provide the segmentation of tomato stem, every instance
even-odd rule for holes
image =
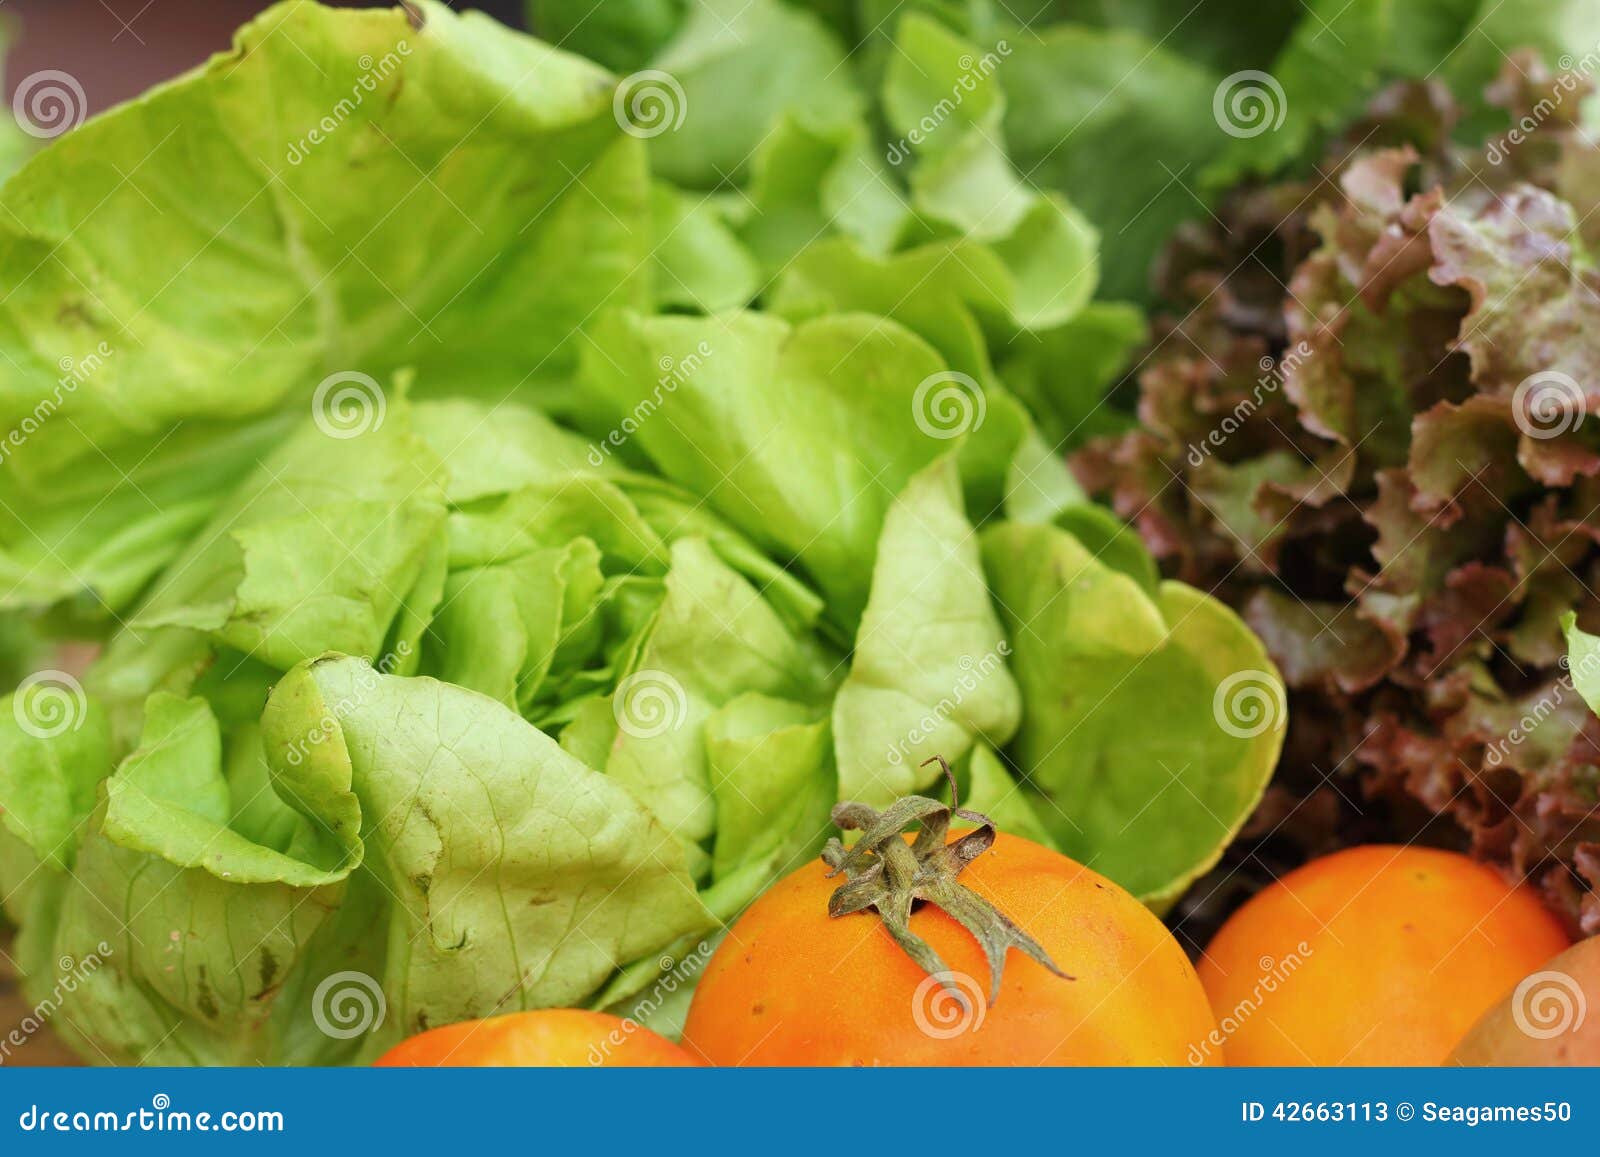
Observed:
[[[848,879],[830,895],[828,914],[834,918],[874,908],[899,947],[965,1006],[968,999],[934,948],[910,929],[909,918],[918,899],[938,906],[975,936],[984,952],[990,973],[989,1004],[998,1002],[1007,949],[1016,947],[1058,976],[1071,980],[1036,941],[986,899],[957,881],[960,873],[995,842],[997,828],[992,818],[958,806],[955,781],[947,760],[935,757],[951,783],[951,804],[914,794],[900,799],[881,812],[861,802],[841,802],[832,809],[832,821],[843,830],[859,830],[863,835],[847,850],[837,836],[829,840],[821,855],[834,877],[842,872]],[[951,843],[947,837],[953,816],[979,825]],[[915,839],[908,845],[902,834],[910,823],[920,825]]]

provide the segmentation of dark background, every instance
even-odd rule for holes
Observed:
[[[29,74],[46,68],[69,72],[83,85],[91,114],[135,96],[154,83],[179,74],[229,46],[235,29],[272,4],[263,0],[0,0],[0,17],[13,41],[4,69],[4,97],[8,106],[16,85]],[[474,0],[466,4],[452,1],[450,7],[481,9],[512,25],[523,26],[524,4],[519,0]],[[393,1],[329,0],[335,7],[390,7]]]

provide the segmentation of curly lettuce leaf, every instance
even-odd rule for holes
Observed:
[[[1272,131],[1234,141],[1204,173],[1208,188],[1222,188],[1250,174],[1271,172],[1304,157],[1319,133],[1331,132],[1350,119],[1383,83],[1398,78],[1443,78],[1467,107],[1461,138],[1476,144],[1505,114],[1491,108],[1478,96],[1503,68],[1507,52],[1529,47],[1551,65],[1600,43],[1600,11],[1584,0],[1417,0],[1399,5],[1388,0],[1315,0],[1267,70],[1280,86],[1281,98],[1274,97],[1274,109],[1282,108],[1282,124]]]
[[[1035,191],[1014,168],[1003,139],[1006,94],[998,81],[1010,62],[998,53],[981,55],[979,48],[931,18],[912,13],[901,19],[883,87],[884,112],[890,126],[920,158],[909,175],[911,202],[934,240],[949,234],[973,247],[986,245],[989,268],[978,273],[988,292],[974,303],[1022,329],[1049,328],[1075,315],[1092,296],[1100,277],[1098,234],[1086,218],[1060,197]],[[983,250],[959,252],[942,260],[957,265],[984,261]]]
[[[70,873],[36,870],[23,890],[19,947],[30,984],[47,992],[82,959],[98,958],[98,967],[80,978],[53,1024],[88,1057],[111,1063],[227,1064],[269,1056],[293,1063],[343,1059],[349,1049],[315,1030],[302,1000],[303,964],[321,948],[330,961],[360,960],[344,953],[365,909],[350,896],[349,877],[362,858],[358,806],[339,770],[323,760],[303,761],[278,784],[294,808],[269,786],[256,730],[222,735],[206,702],[159,693],[147,704],[143,737],[112,774],[109,752],[78,764],[80,774],[96,769],[106,781],[93,812],[76,825],[77,854]],[[0,879],[12,897],[23,881]],[[63,734],[49,742],[72,754]],[[0,721],[0,732],[10,732],[10,716]]]
[[[94,809],[98,784],[112,769],[111,723],[102,707],[92,699],[75,700],[70,683],[42,679],[0,699],[0,825],[28,849],[20,875],[42,862],[59,869],[71,868],[81,827]],[[18,881],[0,879],[7,894]]]
[[[363,852],[357,836],[361,809],[343,784],[317,801],[329,805],[314,827],[298,825],[289,841],[293,853],[262,845],[230,826],[236,810],[255,805],[258,797],[238,798],[224,771],[221,731],[207,701],[157,693],[146,703],[143,739],[106,783],[106,808],[99,821],[102,834],[120,847],[149,854],[178,867],[201,869],[219,878],[241,884],[278,882],[300,887],[313,887],[342,881]],[[264,821],[258,814],[252,822],[259,827]]]
[[[897,188],[864,120],[857,119],[819,125],[788,112],[773,126],[752,159],[747,211],[739,233],[771,278],[783,272],[809,248],[840,234],[856,243],[863,252],[885,254],[898,244],[911,225],[911,210],[901,190]]]
[[[651,201],[656,244],[652,254],[656,273],[654,299],[660,309],[711,313],[744,307],[751,302],[763,282],[757,258],[744,246],[728,220],[728,210],[711,197],[685,193],[659,181],[653,189]]]
[[[360,659],[331,657],[294,668],[273,690],[260,726],[221,735],[205,701],[157,694],[147,706],[144,738],[111,777],[70,874],[42,868],[27,897],[22,946],[31,980],[48,987],[61,958],[103,957],[101,965],[65,1004],[62,1026],[88,1055],[122,1063],[326,1063],[370,1057],[407,1032],[508,1009],[579,1004],[603,987],[618,964],[712,927],[674,839],[615,783],[566,755],[554,741],[485,696],[435,681],[382,675]],[[359,1040],[323,1031],[331,1012],[318,988],[356,973],[387,1010]]]
[[[429,670],[447,682],[475,690],[512,707],[526,709],[539,697],[547,678],[563,674],[576,655],[589,654],[595,641],[589,628],[600,624],[593,612],[604,585],[599,549],[591,539],[578,537],[561,547],[540,548],[498,565],[462,568],[448,575],[439,613],[429,628],[429,645],[435,656]]]
[[[1095,301],[1063,325],[1037,334],[1021,333],[1009,345],[998,371],[1001,378],[1033,415],[1042,434],[1058,452],[1072,449],[1092,437],[1121,432],[1133,426],[1133,419],[1108,402],[1108,394],[1139,347],[1147,340],[1147,327],[1141,311],[1127,303]]]

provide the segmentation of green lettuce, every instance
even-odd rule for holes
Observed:
[[[571,376],[581,322],[606,305],[647,302],[651,193],[642,143],[622,131],[612,111],[613,79],[599,67],[507,31],[486,17],[423,4],[420,30],[401,9],[346,13],[295,2],[273,8],[239,31],[234,50],[60,137],[20,170],[0,191],[0,265],[18,272],[0,328],[0,428],[38,428],[8,454],[0,481],[0,607],[75,600],[118,614],[208,519],[212,504],[281,433],[285,409],[301,415],[309,389],[332,373],[356,370],[377,382],[408,366],[431,391],[556,393]]]
[[[1014,750],[1036,796],[1032,808],[1065,851],[1104,872],[1156,905],[1168,904],[1215,861],[1236,830],[1234,818],[1253,809],[1272,773],[1287,720],[1283,690],[1264,648],[1231,611],[1193,588],[1115,569],[1111,555],[1096,555],[1077,537],[1056,527],[1007,523],[986,530],[982,547],[1016,646],[1014,665],[1023,700],[1023,724]],[[1159,724],[1150,718],[1159,703]]]
[[[1560,620],[1567,647],[1567,667],[1572,686],[1592,711],[1600,715],[1600,638],[1578,628],[1576,614],[1568,612]]]
[[[937,767],[924,766],[938,756],[960,762],[980,738],[1003,745],[1017,730],[1021,709],[1020,694],[1004,660],[1011,650],[991,601],[974,531],[964,513],[956,458],[947,455],[912,477],[887,514],[879,541],[870,600],[858,631],[850,673],[836,699],[833,710],[841,796],[879,806],[930,787],[941,777]]]

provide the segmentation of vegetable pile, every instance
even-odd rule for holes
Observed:
[[[72,972],[72,1010],[57,1026],[89,1058],[142,1063],[338,1062],[373,1058],[406,1034],[504,1011],[625,1003],[716,933],[774,879],[817,855],[838,798],[879,806],[935,782],[934,754],[954,763],[966,801],[1163,906],[1212,863],[1256,804],[1277,755],[1283,722],[1225,726],[1216,691],[1243,672],[1263,695],[1282,695],[1261,645],[1229,609],[1188,586],[1161,580],[1135,537],[1085,495],[997,371],[990,350],[1135,340],[1127,308],[1093,305],[1096,232],[1064,199],[1026,187],[998,144],[1006,101],[987,76],[920,142],[905,185],[869,160],[864,92],[824,22],[761,0],[741,7],[745,52],[724,58],[698,23],[673,41],[691,122],[663,131],[640,84],[479,17],[429,4],[383,12],[280,5],[240,31],[234,51],[54,141],[0,190],[0,262],[19,273],[1,324],[0,423],[15,430],[0,477],[0,566],[8,607],[57,633],[105,639],[83,679],[41,671],[0,706],[0,883],[30,986],[41,993]],[[906,125],[976,50],[936,20],[908,16],[880,82],[889,125]],[[372,1015],[367,1034],[345,1031],[334,998],[354,982]],[[682,191],[722,171],[744,188],[717,198]],[[729,77],[761,58],[807,74]],[[775,103],[728,102],[729,85]]]
[[[281,3],[239,31],[231,52],[49,142],[0,144],[0,268],[0,672],[0,894],[32,992],[73,984],[59,1029],[89,1059],[120,1063],[341,1063],[373,1060],[410,1035],[533,1009],[590,1010],[503,1022],[479,1059],[584,1052],[624,1014],[675,1035],[711,946],[734,919],[813,945],[860,942],[861,923],[817,923],[832,887],[818,862],[839,800],[861,817],[938,786],[947,759],[963,802],[1006,830],[971,878],[1009,898],[1057,897],[1037,942],[1076,982],[1015,958],[1005,982],[1085,1029],[1087,1057],[1180,1063],[1193,1036],[1217,1036],[1200,981],[1160,922],[1256,814],[1285,737],[1281,666],[1295,690],[1294,752],[1278,789],[1296,807],[1330,754],[1462,821],[1479,855],[1541,874],[1557,907],[1595,927],[1594,783],[1600,682],[1593,595],[1600,449],[1591,422],[1547,438],[1517,427],[1530,375],[1560,374],[1591,404],[1595,157],[1568,106],[1499,162],[1459,150],[1550,86],[1533,55],[1477,102],[1506,42],[1552,55],[1600,34],[1583,5],[1509,0],[1258,5],[916,0],[535,0],[532,37],[424,0],[384,12]],[[926,960],[984,961],[977,942],[903,886],[882,901]],[[735,1015],[700,1022],[731,1058],[747,1054],[766,957],[714,965]],[[1153,294],[1190,315],[1159,327],[1136,422],[1106,402],[1141,346]],[[911,1036],[844,1042],[847,1057],[994,1055]],[[922,991],[916,965],[882,936],[867,995]],[[1329,144],[1340,181],[1261,182]],[[92,644],[87,669],[37,671],[40,639]],[[1052,1060],[1061,1037],[1028,999],[1005,1014]],[[1575,688],[1489,766],[1485,749],[1542,700]],[[430,1061],[477,1031],[459,1028],[392,1056]],[[879,863],[832,848],[863,896]],[[1117,944],[1086,952],[1082,911]],[[1257,397],[1264,357],[1282,373]]]
[[[1471,149],[1451,143],[1460,110],[1437,84],[1391,90],[1335,145],[1315,178],[1241,189],[1221,205],[1217,224],[1184,230],[1162,262],[1166,293],[1189,312],[1165,330],[1139,379],[1142,430],[1099,442],[1076,460],[1082,476],[1135,522],[1170,572],[1227,599],[1261,636],[1292,690],[1289,749],[1275,793],[1321,797],[1297,825],[1314,852],[1340,829],[1326,817],[1359,806],[1327,780],[1357,775],[1373,797],[1414,801],[1455,821],[1474,854],[1541,882],[1549,902],[1586,933],[1600,932],[1599,722],[1574,688],[1560,618],[1572,610],[1587,630],[1600,629],[1600,431],[1592,417],[1600,403],[1593,334],[1600,308],[1592,257],[1600,148],[1577,120],[1587,88],[1575,74],[1552,75],[1532,54],[1518,54],[1489,92],[1529,133]],[[1263,831],[1300,806],[1284,800],[1264,812]]]

